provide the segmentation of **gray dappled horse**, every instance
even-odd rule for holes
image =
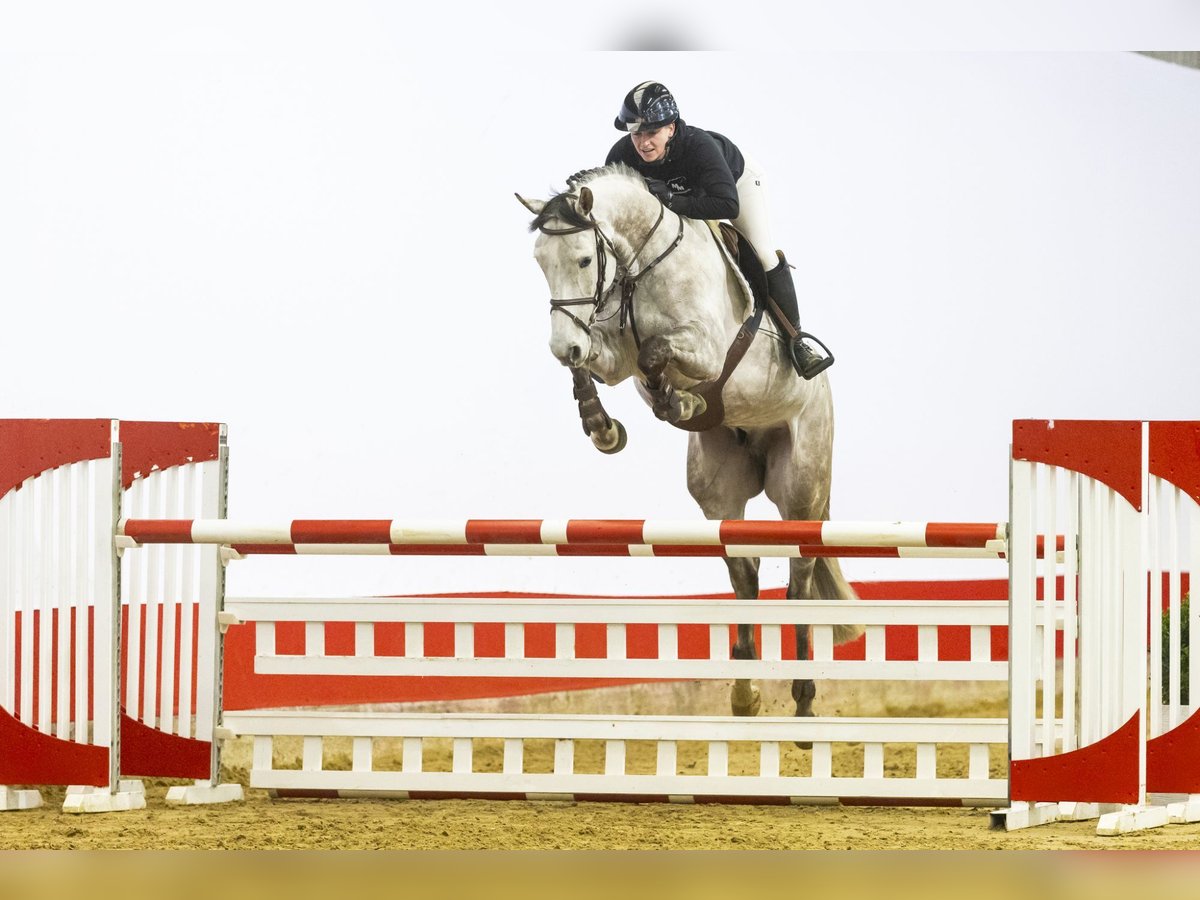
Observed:
[[[530,230],[538,230],[534,253],[551,290],[551,352],[572,370],[584,428],[599,449],[613,454],[625,446],[625,428],[606,415],[596,395],[592,374],[611,386],[633,376],[640,392],[658,417],[689,431],[687,479],[689,491],[709,519],[743,519],[748,500],[764,491],[785,520],[821,520],[829,516],[833,417],[831,393],[825,372],[808,382],[798,378],[775,333],[766,330],[753,341],[753,329],[743,328],[752,307],[742,279],[727,263],[708,225],[667,211],[633,170],[616,164],[572,177],[571,190],[543,202],[517,197],[535,216]],[[836,558],[791,558],[788,598],[855,599]],[[759,596],[758,558],[726,558],[735,596],[754,600]],[[737,680],[731,698],[734,714],[755,716],[760,708],[760,692],[747,680]],[[813,681],[797,679],[791,686],[798,716],[812,716]],[[739,660],[757,658],[752,625],[739,625],[732,655]],[[809,626],[796,626],[797,658],[808,657]],[[834,642],[850,641],[862,631],[858,626],[838,626]]]

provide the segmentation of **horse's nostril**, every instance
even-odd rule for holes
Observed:
[[[577,365],[582,360],[582,348],[577,344],[570,347],[570,358],[572,363]]]

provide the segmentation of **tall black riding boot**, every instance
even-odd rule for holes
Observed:
[[[823,357],[804,342],[803,338],[807,336],[801,329],[799,322],[798,304],[794,284],[789,266],[782,251],[776,250],[780,263],[773,269],[766,273],[768,284],[769,294],[796,332],[788,344],[789,356],[798,374],[806,380],[811,379],[832,365],[834,361],[832,357]]]

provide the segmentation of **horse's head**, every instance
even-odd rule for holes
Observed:
[[[535,244],[534,255],[545,276],[551,293],[551,351],[562,364],[573,367],[585,366],[597,353],[593,332],[599,316],[609,304],[613,290],[626,270],[622,262],[630,247],[615,224],[631,203],[657,205],[638,176],[620,166],[587,173],[573,190],[561,193],[544,202],[527,200],[517,194],[517,199],[536,216],[529,229],[540,232]]]

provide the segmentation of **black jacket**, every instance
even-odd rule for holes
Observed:
[[[733,219],[738,216],[739,206],[736,182],[744,172],[745,164],[741,153],[732,141],[720,134],[688,125],[681,119],[676,122],[676,133],[668,145],[664,160],[645,163],[637,153],[629,136],[624,137],[611,148],[605,163],[622,162],[646,176],[667,182],[673,195],[668,205],[675,213],[695,219]]]

